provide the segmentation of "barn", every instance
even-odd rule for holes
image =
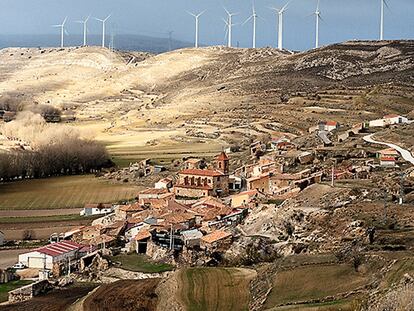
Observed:
[[[68,262],[66,261],[77,259],[79,250],[84,246],[78,244],[71,241],[60,241],[62,242],[53,243],[48,245],[31,251],[23,254],[19,254],[19,261],[25,265],[29,268],[42,269],[44,268],[52,270],[55,263]]]

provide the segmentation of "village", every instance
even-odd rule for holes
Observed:
[[[94,202],[86,205],[80,212],[80,216],[94,218],[90,225],[73,228],[69,231],[53,234],[49,240],[49,244],[19,254],[15,265],[9,270],[3,271],[1,281],[5,282],[19,278],[23,270],[38,271],[30,277],[37,282],[9,292],[9,303],[29,299],[47,289],[49,281],[78,273],[80,278],[96,276],[100,270],[106,270],[112,263],[107,258],[121,253],[146,255],[151,261],[165,263],[174,266],[213,266],[221,264],[222,256],[240,236],[239,225],[257,208],[263,205],[269,205],[276,209],[283,208],[283,202],[296,196],[311,185],[323,183],[332,187],[342,180],[365,180],[393,172],[399,172],[405,161],[410,161],[394,148],[374,146],[364,139],[382,128],[411,123],[407,118],[397,115],[388,115],[381,119],[345,127],[334,121],[321,121],[316,126],[309,129],[309,134],[319,140],[318,148],[302,148],[287,136],[273,137],[268,141],[253,141],[249,147],[249,158],[245,160],[242,166],[235,167],[231,163],[233,153],[228,147],[210,161],[199,158],[187,158],[173,175],[160,166],[152,167],[147,160],[137,166],[144,169],[143,177],[161,172],[168,176],[162,178],[146,189],[137,193],[136,199],[125,204]],[[368,144],[352,143],[357,137],[363,138]],[[402,204],[403,192],[394,194]],[[6,242],[0,231],[0,245]]]

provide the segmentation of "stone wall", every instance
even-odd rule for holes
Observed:
[[[39,281],[22,287],[15,290],[9,292],[8,297],[8,299],[9,303],[13,303],[30,300],[34,297],[46,292],[50,289],[51,289],[51,284],[46,280],[42,280],[44,281]]]

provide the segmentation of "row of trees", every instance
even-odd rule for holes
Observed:
[[[40,150],[29,151],[23,150],[10,153],[0,153],[0,180],[7,181],[13,180],[17,178],[41,178],[62,175],[83,174],[97,171],[112,164],[106,151],[105,147],[93,141],[77,139],[72,139],[62,143],[43,146]]]
[[[29,145],[31,148],[26,147],[21,150],[4,153],[0,153],[0,180],[6,181],[18,178],[42,178],[52,176],[90,173],[112,165],[110,158],[104,146],[91,139],[84,138],[79,131],[71,127],[49,124],[38,114],[31,112],[20,112],[15,120],[3,125],[0,131],[4,135],[10,139],[16,140]]]

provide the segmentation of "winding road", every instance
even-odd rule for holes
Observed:
[[[369,134],[371,135],[364,136],[363,138],[365,142],[376,144],[385,145],[398,151],[401,155],[403,159],[409,162],[413,165],[414,165],[414,158],[410,151],[409,151],[398,146],[394,144],[385,142],[377,141],[372,138],[374,134]]]

